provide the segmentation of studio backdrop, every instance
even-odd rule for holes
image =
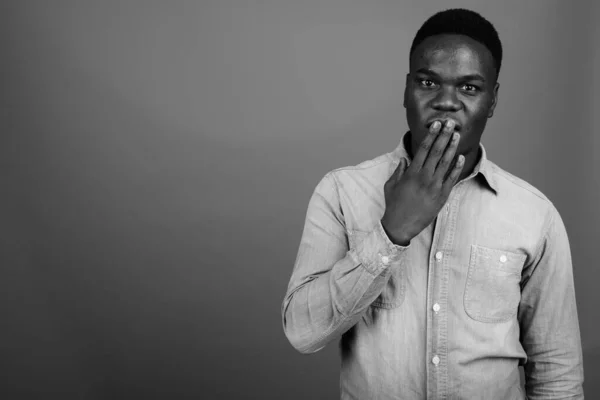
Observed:
[[[333,399],[338,396],[339,362],[336,343],[313,355],[301,355],[289,345],[282,330],[281,305],[296,255],[309,199],[316,184],[330,170],[368,160],[395,148],[407,128],[402,101],[410,44],[418,28],[433,13],[449,7],[470,7],[496,25],[504,46],[498,105],[482,139],[491,160],[540,189],[552,200],[564,219],[571,245],[584,354],[587,399],[600,398],[599,280],[600,194],[600,132],[597,117],[600,107],[600,5],[591,1],[400,1],[316,0],[82,1],[4,0],[0,6],[0,366],[0,398],[5,399]]]

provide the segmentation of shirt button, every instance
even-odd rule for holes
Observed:
[[[382,255],[381,260],[383,264],[388,264],[389,262],[390,261],[388,256],[383,256]]]
[[[440,361],[440,359],[437,355],[432,358],[432,362],[434,365],[438,365]]]
[[[438,261],[442,259],[442,252],[440,251],[438,251],[435,256]]]
[[[433,310],[437,313],[440,309],[440,305],[437,303],[433,305]]]
[[[503,263],[507,261],[507,259],[506,255],[501,255],[500,259],[500,263],[501,262]]]

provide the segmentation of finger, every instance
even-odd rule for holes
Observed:
[[[385,181],[384,187],[387,186],[391,185],[395,182],[401,177],[405,170],[406,169],[405,164],[405,160],[402,156],[402,159],[401,157],[397,166],[386,182]]]
[[[447,178],[443,183],[443,186],[442,186],[444,193],[449,194],[452,188],[456,183],[464,166],[465,159],[463,155],[459,155],[455,164]]]
[[[424,163],[423,168],[429,172],[432,177],[434,173],[442,155],[443,155],[451,135],[454,129],[455,123],[453,120],[448,120],[445,125],[440,135],[438,135]]]
[[[419,148],[414,156],[410,167],[419,170],[422,168],[425,161],[438,133],[442,126],[441,121],[435,121],[430,125],[428,134],[422,141],[419,146]]]
[[[404,173],[406,169],[406,161],[404,157],[401,157],[397,167],[391,177],[389,181],[397,182],[401,178]]]
[[[442,183],[446,181],[456,165],[458,159],[458,155],[455,155],[452,160],[449,167],[444,176],[442,180]]]
[[[437,166],[434,175],[432,179],[442,181],[446,179],[447,173],[452,167],[451,166],[454,162],[455,155],[460,139],[460,135],[458,132],[454,132],[451,137],[450,141],[445,150],[444,153]]]

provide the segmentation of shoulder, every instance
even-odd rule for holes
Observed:
[[[353,199],[357,200],[366,195],[368,196],[379,192],[383,193],[383,186],[397,165],[397,161],[394,156],[393,151],[356,164],[336,168],[326,173],[321,179],[315,189],[315,194],[330,200],[338,201],[342,198]]]
[[[357,164],[337,168],[330,171],[324,177],[330,179],[337,184],[344,184],[358,180],[367,180],[375,184],[381,181],[385,182],[396,166],[395,159],[392,152],[382,154],[374,158],[363,161]]]
[[[509,190],[518,191],[524,194],[538,199],[544,203],[551,203],[550,199],[539,189],[525,180],[510,173],[493,162],[488,160],[490,167],[496,178],[500,189],[504,187]]]
[[[495,177],[499,192],[502,196],[514,201],[521,207],[533,214],[540,214],[546,222],[546,226],[556,219],[560,220],[560,215],[556,207],[549,197],[538,188],[525,180],[507,171],[496,164],[488,160],[490,168]]]

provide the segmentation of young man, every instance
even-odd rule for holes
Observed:
[[[316,352],[333,340],[340,339],[342,360],[340,381],[342,399],[526,399],[583,399],[583,366],[569,243],[563,222],[553,203],[538,190],[489,161],[480,139],[497,103],[502,46],[494,26],[478,14],[461,8],[437,13],[423,24],[412,43],[404,100],[409,130],[394,151],[355,166],[332,170],[319,182],[309,204],[299,251],[282,308],[284,331],[292,345],[302,353]],[[525,365],[526,393],[521,389],[518,365]]]

